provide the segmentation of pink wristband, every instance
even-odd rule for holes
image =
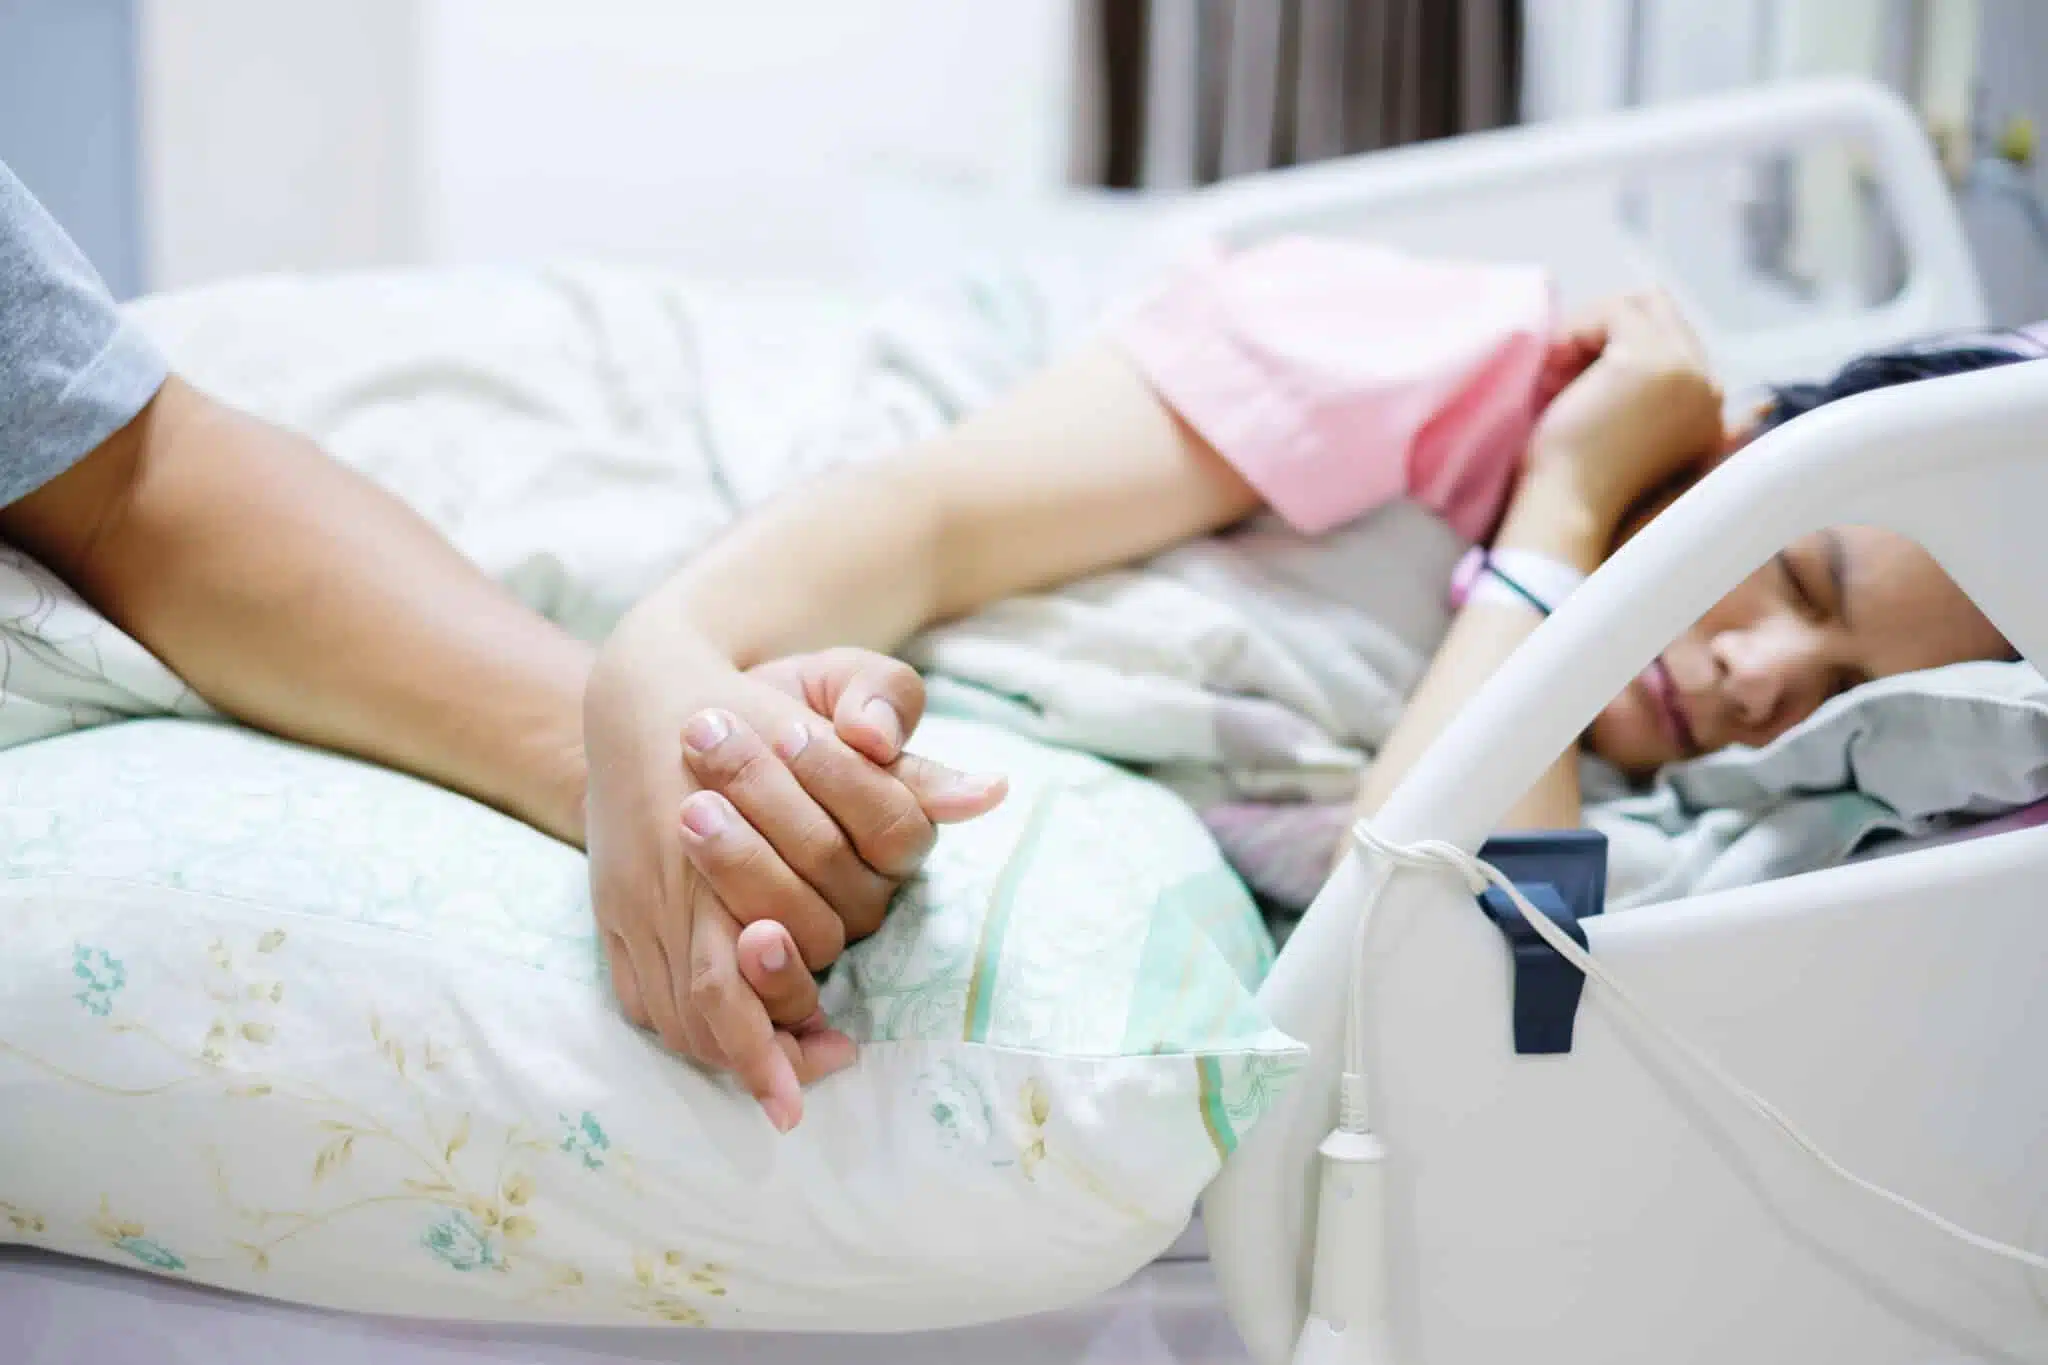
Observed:
[[[1584,580],[1584,575],[1572,567],[1547,555],[1512,549],[1491,550],[1476,545],[1462,557],[1453,572],[1450,588],[1450,602],[1455,610],[1475,599],[1527,604],[1547,614],[1561,605]]]

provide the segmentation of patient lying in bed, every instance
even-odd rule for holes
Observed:
[[[1552,321],[1547,284],[1536,271],[1425,264],[1363,247],[1295,242],[1202,264],[1086,346],[939,437],[811,485],[740,526],[635,611],[608,645],[600,679],[617,690],[676,686],[668,660],[709,650],[740,667],[828,643],[894,650],[932,624],[1146,557],[1234,524],[1268,505],[1301,532],[1324,533],[1397,498],[1424,506],[1487,555],[1460,568],[1457,615],[1355,794],[1358,809],[1373,810],[1455,712],[1571,586],[1703,472],[1766,427],[1865,388],[2035,356],[2020,338],[1984,337],[1913,348],[1852,364],[1825,385],[1780,391],[1752,422],[1729,429],[1696,339],[1668,300],[1620,298],[1565,326]],[[1581,745],[1632,775],[1715,748],[1770,740],[1858,681],[1959,661],[2008,657],[2010,647],[1923,550],[1882,530],[1845,526],[1797,541],[1717,604],[1594,721]],[[772,893],[773,825],[701,773],[684,810],[714,808],[716,835],[681,828],[682,853],[721,900],[742,905]],[[673,732],[592,736],[594,796],[637,767],[674,764]],[[1579,767],[1567,753],[1513,810],[1512,824],[1556,827],[1580,820]]]

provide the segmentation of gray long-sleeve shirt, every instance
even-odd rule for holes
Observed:
[[[119,311],[103,283],[81,252],[4,163],[0,163],[0,507],[15,501],[61,474],[134,418],[158,391],[168,373],[162,355]]]

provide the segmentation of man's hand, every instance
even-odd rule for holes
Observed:
[[[922,684],[910,670],[878,655],[849,650],[802,656],[744,675],[699,656],[680,659],[633,652],[630,641],[601,661],[586,701],[586,736],[592,759],[588,817],[594,902],[616,989],[629,1018],[656,1031],[668,1046],[709,1066],[733,1069],[784,1132],[801,1117],[800,1085],[848,1064],[852,1045],[818,1021],[812,973],[835,960],[850,935],[873,931],[896,885],[929,851],[933,823],[973,817],[1001,801],[1004,786],[901,755],[901,742],[922,715]]]

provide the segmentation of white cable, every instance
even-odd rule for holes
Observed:
[[[1492,886],[1503,890],[1533,930],[1585,976],[1603,986],[1633,1019],[1762,1116],[1825,1170],[1854,1187],[1924,1221],[1951,1238],[1978,1251],[2048,1274],[2048,1257],[1969,1230],[1899,1194],[1849,1170],[1825,1152],[1773,1104],[1731,1076],[1699,1049],[1653,1016],[1604,967],[1547,916],[1536,910],[1498,869],[1448,842],[1429,840],[1402,847],[1384,840],[1362,819],[1352,829],[1359,845],[1395,867],[1457,873],[1475,896]],[[1364,953],[1355,951],[1351,966],[1350,1028],[1347,1033],[1346,1084],[1363,1075],[1363,1060],[1359,1020]],[[1361,913],[1357,946],[1362,946],[1370,902]]]

